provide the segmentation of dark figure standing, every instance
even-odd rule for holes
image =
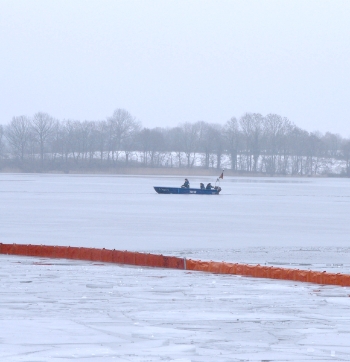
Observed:
[[[205,189],[205,187],[203,183],[200,183],[200,189]]]
[[[185,188],[189,188],[190,186],[190,184],[187,178],[186,177],[184,184],[180,187]]]

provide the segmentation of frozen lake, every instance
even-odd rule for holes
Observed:
[[[0,219],[1,241],[5,243],[21,243],[96,247],[125,250],[147,251],[181,255],[196,258],[256,263],[283,263],[320,264],[320,268],[336,266],[342,268],[350,259],[350,179],[278,178],[241,178],[225,177],[221,184],[223,191],[219,196],[197,195],[159,195],[153,189],[153,185],[178,186],[183,183],[183,177],[148,177],[100,175],[0,174]],[[190,179],[191,187],[214,180],[208,177],[194,178]]]
[[[157,195],[153,189],[153,185],[179,186],[183,181],[183,177],[151,177],[25,174],[0,174],[0,185],[1,211],[0,218],[1,238],[3,243],[30,243],[87,246],[134,250],[165,250],[204,249],[230,249],[252,247],[349,247],[350,179],[226,178],[220,183],[224,191],[218,196],[196,195]],[[211,182],[213,178],[190,178],[192,188],[202,182]]]
[[[0,359],[8,361],[108,361],[175,361],[180,362],[201,361],[344,361],[349,359],[350,288],[323,286],[276,280],[267,280],[172,270],[142,268],[64,260],[56,260],[0,255]],[[349,213],[350,209],[350,179],[225,178],[221,183],[223,190],[220,196],[178,195],[159,195],[154,192],[153,185],[177,186],[183,183],[183,177],[136,177],[108,176],[0,174],[0,242],[100,247],[175,254],[195,258],[290,266],[302,269],[316,269],[350,273]],[[191,186],[214,181],[210,178],[190,178]]]
[[[189,362],[270,361],[350,361],[350,289],[336,286],[324,286],[277,280],[259,279],[173,270],[132,267],[124,267],[113,264],[93,263],[68,260],[55,260],[0,255],[0,360],[13,362],[80,361],[160,362],[165,361]]]

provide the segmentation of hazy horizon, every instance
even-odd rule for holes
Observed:
[[[314,131],[338,133],[346,137],[350,136],[349,116],[350,74],[348,63],[350,52],[350,3],[346,1],[194,1],[82,1],[55,0],[49,1],[0,0],[0,44],[2,51],[0,62],[0,124],[8,124],[13,116],[24,115],[31,116],[41,110],[59,119],[100,120],[110,116],[116,108],[125,108],[146,127],[172,127],[184,122],[202,121],[223,124],[233,116],[238,117],[247,112],[280,114],[307,131]]]

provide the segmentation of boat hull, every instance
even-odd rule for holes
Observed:
[[[220,193],[221,189],[208,189],[188,188],[167,187],[164,187],[154,186],[155,191],[160,194],[192,194],[213,195],[217,195]]]

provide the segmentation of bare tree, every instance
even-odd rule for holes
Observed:
[[[52,118],[48,113],[39,112],[34,115],[32,122],[32,128],[34,135],[35,139],[39,146],[40,154],[40,158],[43,165],[44,158],[45,148],[49,141],[52,136],[53,136],[55,128],[57,125],[57,121]]]
[[[81,157],[85,162],[88,158],[90,162],[92,161],[95,149],[95,144],[93,136],[94,134],[94,122],[90,121],[86,121],[82,122],[76,122],[76,133],[78,144],[79,150],[79,154]]]
[[[222,156],[224,152],[224,148],[225,144],[224,143],[223,128],[221,125],[217,124],[211,124],[210,127],[209,132],[210,130],[209,137],[210,137],[212,141],[213,149],[214,154],[216,154],[216,167],[217,169],[221,168],[221,162]]]
[[[141,129],[141,125],[139,122],[135,121],[134,122],[131,128],[126,133],[122,141],[122,148],[124,149],[125,155],[125,161],[127,167],[129,163],[129,160],[133,152],[136,148],[137,143],[137,139]]]
[[[329,157],[334,158],[339,158],[342,145],[342,140],[341,136],[337,134],[333,134],[329,132],[328,132],[324,135],[323,140],[328,158]]]
[[[307,152],[306,147],[309,135],[309,133],[303,130],[298,127],[294,127],[294,128],[290,135],[290,147],[292,156],[292,160],[291,175],[298,175],[302,176],[306,172],[304,159]]]
[[[225,142],[226,148],[230,156],[231,164],[231,169],[233,170],[237,170],[237,160],[239,149],[241,145],[241,140],[242,136],[240,131],[238,122],[236,118],[232,117],[225,125],[223,130],[223,134]]]
[[[206,122],[202,121],[201,121],[197,123],[200,131],[199,142],[199,151],[204,154],[204,166],[205,168],[209,168],[210,164],[211,156],[215,151],[215,142],[214,135],[215,131],[213,127],[213,126]]]
[[[5,134],[10,146],[14,153],[15,157],[18,157],[22,161],[24,160],[26,152],[28,152],[28,148],[32,134],[31,121],[25,116],[13,117],[11,122],[6,128]]]
[[[181,132],[179,133],[180,139],[180,143],[184,153],[185,153],[187,160],[187,168],[193,167],[195,161],[196,155],[199,149],[200,141],[200,125],[198,122],[194,124],[188,122],[180,125]]]
[[[4,151],[5,147],[4,142],[4,128],[1,124],[0,127],[0,159],[2,159],[4,155]]]
[[[247,167],[249,171],[257,171],[258,160],[261,152],[261,147],[262,139],[264,131],[263,129],[264,125],[263,123],[264,119],[262,115],[257,113],[246,113],[240,120],[240,125],[242,130],[243,136],[245,143],[247,158]]]
[[[344,139],[342,143],[341,148],[342,158],[344,159],[346,167],[345,168],[345,172],[348,177],[350,177],[350,139]]]
[[[116,109],[113,113],[111,117],[108,118],[108,122],[110,138],[109,143],[109,149],[112,155],[112,160],[118,161],[119,154],[122,150],[123,143],[130,135],[132,133],[140,127],[138,122],[133,118],[129,112],[123,109]]]
[[[350,176],[350,141],[336,134],[328,133],[323,135],[316,132],[310,133],[297,127],[287,119],[275,114],[269,114],[265,117],[257,113],[245,113],[238,122],[233,116],[223,127],[218,124],[210,124],[204,121],[181,124],[177,127],[167,129],[157,128],[152,129],[144,128],[126,110],[116,109],[106,121],[56,121],[46,113],[36,113],[32,121],[24,116],[14,117],[8,126],[0,127],[0,157],[4,163],[15,164],[15,157],[22,162],[23,170],[36,169],[41,160],[42,167],[45,158],[51,159],[47,166],[69,170],[69,166],[81,168],[92,167],[97,164],[94,160],[98,154],[99,162],[98,167],[108,166],[110,160],[119,165],[119,155],[125,155],[126,166],[134,152],[142,152],[144,165],[153,167],[166,166],[193,167],[199,156],[204,167],[220,167],[223,153],[231,158],[231,169],[236,170],[244,170],[274,174],[311,175],[334,172],[334,165],[338,165],[340,160],[346,164],[342,172]],[[4,154],[4,146],[9,154]]]
[[[182,143],[183,135],[183,131],[179,126],[169,130],[167,134],[168,144],[168,150],[171,152],[175,152],[176,156],[175,157],[177,161],[179,167],[181,168],[184,160],[183,159],[183,148]]]
[[[78,135],[77,137],[78,132],[77,130],[79,127],[79,121],[67,120],[65,120],[62,125],[61,131],[62,133],[62,147],[64,154],[65,162],[67,166],[68,163],[70,158],[73,158],[74,161],[76,161],[76,153],[78,150]]]
[[[52,160],[54,162],[57,160],[63,160],[64,150],[64,132],[63,124],[58,122],[56,127],[52,136],[51,142]]]
[[[265,162],[266,172],[272,175],[276,173],[279,165],[281,170],[282,158],[283,157],[288,157],[285,153],[285,148],[283,147],[285,142],[285,138],[289,133],[293,127],[287,118],[284,118],[276,114],[269,114],[265,117],[264,132],[264,138],[265,158]]]
[[[324,155],[325,151],[324,144],[322,141],[322,135],[318,132],[313,132],[308,134],[307,141],[305,144],[305,151],[306,151],[305,155],[306,159],[305,160],[305,174],[309,176],[314,174],[316,175],[318,171],[320,164],[320,158]]]
[[[143,162],[145,166],[149,166],[153,167],[156,166],[160,166],[160,154],[165,151],[165,138],[161,128],[157,128],[151,129],[147,128],[143,128],[139,133],[137,137],[138,148],[142,151],[143,155]]]
[[[96,146],[99,153],[100,162],[102,163],[104,158],[104,154],[107,150],[108,134],[108,129],[107,122],[105,121],[97,121],[96,120],[94,130],[95,128],[95,133],[94,131],[96,142]]]
[[[137,140],[138,145],[138,149],[143,153],[143,158],[142,156],[144,166],[147,166],[148,164],[148,153],[151,147],[150,140],[150,136],[151,130],[148,128],[143,128],[138,135]]]

